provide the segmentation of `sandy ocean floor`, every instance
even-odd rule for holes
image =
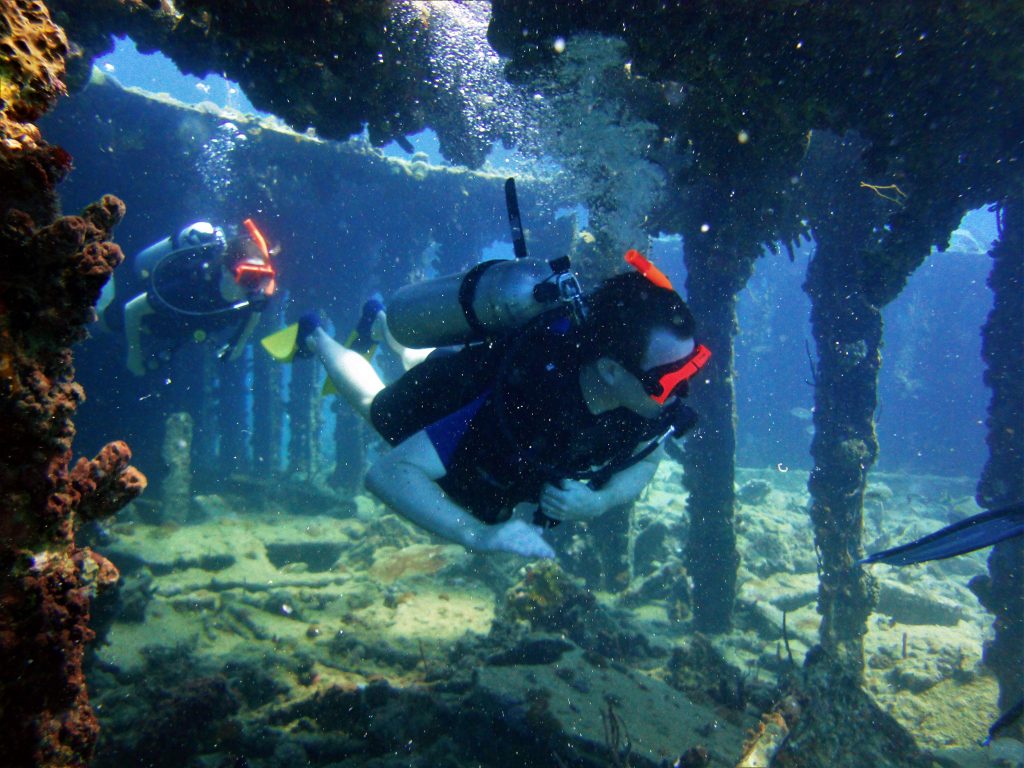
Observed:
[[[332,722],[328,702],[365,701],[368,691],[388,691],[386,698],[432,694],[421,706],[429,710],[449,695],[468,696],[481,711],[508,701],[522,703],[523,716],[561,731],[577,752],[617,745],[634,765],[670,765],[699,739],[713,765],[735,765],[745,736],[763,710],[755,695],[731,708],[686,688],[674,648],[694,641],[685,610],[652,579],[680,547],[664,530],[686,532],[678,465],[667,460],[635,511],[632,528],[633,581],[627,595],[579,591],[581,609],[614,624],[581,632],[529,622],[545,590],[576,583],[563,574],[534,573],[514,556],[479,556],[429,538],[366,497],[315,516],[233,495],[197,497],[193,512],[203,520],[185,525],[158,524],[158,511],[139,502],[103,531],[97,546],[122,569],[123,586],[97,608],[103,638],[91,662],[93,694],[104,729],[99,766],[137,758],[152,740],[169,742],[153,765],[227,765],[212,756],[235,755],[233,765],[386,765],[395,745],[376,751],[352,742],[360,724]],[[1018,742],[979,747],[997,713],[995,681],[979,663],[991,621],[966,586],[972,576],[984,572],[985,552],[930,565],[900,569],[874,565],[880,600],[866,639],[867,689],[877,704],[950,766],[1014,765],[1024,761]],[[790,654],[798,666],[817,635],[815,555],[806,507],[806,474],[746,469],[740,473],[737,524],[742,556],[735,630],[710,641],[716,652],[750,689],[773,684]],[[967,481],[879,474],[868,488],[865,540],[870,551],[906,541],[976,511]],[[177,707],[217,723],[214,729],[193,726],[188,741],[165,734],[183,727],[166,713]],[[448,733],[409,751],[447,749]],[[304,749],[302,762],[285,734],[294,736]],[[527,592],[536,603],[522,610]]]

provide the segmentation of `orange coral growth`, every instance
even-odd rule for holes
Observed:
[[[53,188],[70,169],[71,159],[68,153],[43,141],[37,127],[27,122],[40,116],[65,89],[64,80],[68,43],[63,31],[50,20],[49,13],[42,0],[7,0],[0,11],[0,221],[5,228],[9,225],[4,219],[15,208],[40,221],[49,221],[56,204]]]
[[[773,711],[763,714],[758,726],[750,732],[749,737],[744,744],[742,757],[737,764],[737,768],[758,768],[769,765],[772,759],[781,746],[789,732],[789,728],[784,718],[777,712]]]
[[[435,573],[443,568],[448,562],[444,556],[442,547],[435,545],[414,545],[401,549],[383,548],[376,553],[374,563],[370,570],[371,574],[381,581],[389,583],[408,576]]]
[[[0,28],[0,56],[4,61],[4,67],[0,75],[0,102],[6,115],[14,120],[26,122],[36,119],[43,114],[56,97],[65,93],[65,58],[68,52],[68,42],[63,30],[52,22],[45,4],[39,0],[8,0],[5,5],[3,24]]]
[[[120,577],[119,571],[113,563],[87,547],[77,551],[76,561],[79,565],[83,580],[88,584],[93,585],[98,592],[115,585]]]
[[[22,121],[36,120],[63,92],[67,41],[41,0],[5,0],[0,6],[0,419],[4,460],[0,465],[0,561],[4,565],[0,587],[0,667],[19,670],[5,681],[0,732],[5,766],[87,766],[98,734],[98,724],[89,703],[82,666],[86,645],[95,636],[89,625],[92,593],[117,582],[118,570],[106,559],[74,543],[75,522],[110,514],[145,488],[145,478],[128,464],[131,455],[124,443],[110,443],[93,461],[82,460],[70,471],[75,412],[85,395],[74,379],[71,344],[83,337],[101,289],[123,255],[109,239],[111,230],[124,215],[124,203],[109,195],[76,217],[57,218],[55,187],[72,166],[69,153],[44,142],[37,127]]]
[[[71,473],[71,485],[79,495],[78,521],[82,522],[111,515],[137,496],[145,489],[147,481],[144,475],[134,467],[129,466],[131,451],[123,441],[108,443],[92,461],[80,458]]]

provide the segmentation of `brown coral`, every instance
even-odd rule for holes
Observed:
[[[0,5],[0,444],[3,452],[0,468],[0,560],[0,666],[20,672],[6,681],[0,713],[5,766],[85,766],[89,761],[99,728],[89,703],[82,667],[86,644],[94,637],[89,625],[92,593],[117,581],[117,568],[100,556],[75,545],[74,532],[79,521],[109,514],[141,491],[146,479],[129,465],[130,453],[123,443],[110,443],[95,459],[72,465],[73,416],[85,393],[74,380],[70,345],[82,338],[99,293],[123,255],[110,240],[110,230],[124,216],[124,203],[110,195],[78,216],[56,218],[55,186],[71,166],[70,156],[62,149],[45,144],[35,126],[18,122],[37,118],[62,91],[66,40],[41,2],[14,0]]]
[[[146,478],[128,464],[131,454],[124,443],[111,443],[93,460],[82,459],[70,470],[74,429],[71,419],[85,394],[73,380],[70,344],[80,338],[102,285],[120,259],[120,249],[107,241],[110,226],[120,220],[124,205],[115,198],[107,198],[78,217],[65,217],[37,230],[25,212],[9,214],[0,235],[4,277],[0,278],[0,417],[5,458],[0,464],[0,502],[6,512],[0,520],[0,557],[5,577],[0,595],[0,665],[24,671],[8,684],[2,712],[6,758],[9,765],[86,765],[99,728],[89,705],[82,668],[85,645],[94,637],[89,625],[91,594],[117,581],[117,569],[98,554],[75,546],[74,531],[79,522],[110,514],[143,490]]]
[[[141,493],[146,484],[146,479],[138,470],[130,466],[131,451],[123,441],[107,444],[93,460],[80,458],[71,473],[71,486],[79,494],[78,517],[80,522],[105,517],[112,514]]]

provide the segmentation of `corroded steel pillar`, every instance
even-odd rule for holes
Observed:
[[[283,431],[284,405],[282,380],[284,368],[261,349],[256,349],[254,357],[253,382],[253,426],[252,447],[254,472],[258,475],[264,477],[278,473],[281,469],[281,455]],[[269,329],[264,329],[262,333],[270,333]]]
[[[695,627],[704,632],[724,632],[730,628],[739,560],[734,526],[735,494],[736,403],[733,376],[734,338],[738,330],[736,311],[737,295],[749,279],[760,248],[726,232],[711,234],[701,233],[697,223],[684,234],[687,273],[687,299],[696,320],[698,338],[712,350],[712,357],[699,382],[692,387],[694,406],[700,415],[699,428],[686,439],[684,484],[689,492],[687,508],[690,519],[690,530],[685,557],[687,570],[692,581]]]
[[[993,266],[988,282],[993,292],[993,307],[982,330],[983,344],[982,355],[986,365],[985,380],[992,392],[988,415],[988,437],[989,455],[977,492],[978,503],[984,508],[995,508],[1024,500],[1024,289],[1024,194],[1004,201],[999,212],[1000,238],[991,251]],[[1019,537],[996,545],[989,556],[987,576],[976,577],[970,585],[986,609],[995,615],[993,639],[985,645],[984,661],[999,680],[999,708],[1004,711],[1024,698],[1024,539]]]
[[[868,470],[876,461],[879,448],[874,426],[882,328],[881,309],[871,305],[855,283],[855,265],[859,254],[856,238],[819,236],[817,251],[810,264],[805,288],[812,299],[812,329],[818,356],[815,380],[814,435],[810,449],[815,464],[810,475],[811,509],[819,566],[819,611],[822,615],[820,634],[821,646],[847,670],[863,670],[863,638],[873,603],[870,580],[856,562],[862,552],[862,505]]]
[[[293,365],[288,406],[290,437],[288,448],[288,465],[292,472],[309,477],[316,471],[318,430],[316,414],[319,404],[319,395],[315,390],[317,382],[317,371],[311,360],[303,360]]]
[[[330,485],[333,489],[342,494],[354,497],[361,489],[367,461],[366,440],[371,430],[343,399],[338,396],[332,406],[336,414],[334,439],[336,455],[336,461]]]
[[[235,473],[247,473],[250,468],[248,457],[249,416],[248,411],[248,354],[243,354],[237,361],[217,360],[215,363],[218,382],[216,419],[219,435],[218,460],[218,469],[222,477],[226,478]]]

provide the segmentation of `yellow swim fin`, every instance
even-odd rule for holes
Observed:
[[[262,339],[261,344],[268,353],[276,360],[280,362],[291,362],[295,356],[297,348],[296,341],[298,330],[297,324],[293,324]],[[321,396],[335,395],[339,392],[329,377],[324,380],[321,390]]]
[[[265,337],[260,342],[264,349],[276,360],[280,362],[291,362],[297,351],[298,324],[294,323]]]

